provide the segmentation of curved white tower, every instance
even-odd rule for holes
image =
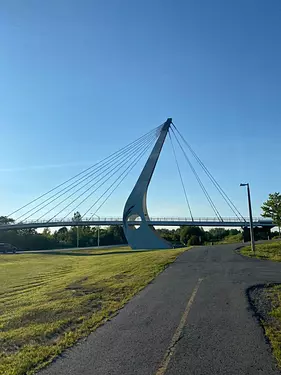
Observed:
[[[149,157],[132,191],[125,205],[123,213],[123,229],[128,242],[132,249],[167,249],[172,248],[171,244],[162,238],[155,230],[153,226],[148,224],[147,221],[149,218],[147,210],[147,204],[146,199],[148,187],[156,165],[166,137],[172,121],[172,119],[168,118],[161,128],[159,136]],[[136,221],[136,225],[128,225],[128,221]]]

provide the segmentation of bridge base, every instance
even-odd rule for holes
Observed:
[[[152,225],[148,225],[145,220],[141,222],[136,222],[136,226],[127,224],[124,228],[124,232],[126,237],[129,244],[133,250],[144,250],[167,249],[171,249],[172,245],[167,241],[160,236]]]
[[[271,234],[271,228],[273,227],[266,226],[263,227],[254,227],[254,234],[255,240],[267,240],[270,238]],[[243,227],[243,238],[244,242],[249,242],[250,240],[250,231],[249,227]]]

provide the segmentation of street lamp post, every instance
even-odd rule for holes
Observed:
[[[78,222],[81,221],[81,216],[79,212],[75,212],[73,217],[72,220],[72,221],[76,223],[76,246],[78,249],[79,245],[79,229]]]
[[[254,232],[253,221],[252,212],[251,199],[249,183],[240,183],[240,186],[245,186],[247,187],[248,203],[249,212],[250,224],[250,229],[251,245],[252,251],[255,252],[255,245]]]
[[[76,240],[77,244],[76,243],[77,246],[75,247],[79,248],[79,227],[77,224],[77,239],[76,237],[77,242]]]
[[[99,248],[100,244],[100,226],[97,226],[98,232],[97,245]],[[99,216],[96,214],[92,214],[92,216],[96,216],[100,222],[100,216]]]

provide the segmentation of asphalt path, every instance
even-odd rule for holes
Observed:
[[[247,288],[259,284],[281,282],[281,264],[243,257],[235,252],[236,245],[221,245],[196,248],[184,253],[169,267],[124,307],[117,316],[98,329],[87,338],[68,350],[54,362],[38,374],[43,375],[165,375],[207,375],[211,374],[232,375],[246,374],[253,375],[280,375],[268,343],[261,327],[250,306],[247,296]]]

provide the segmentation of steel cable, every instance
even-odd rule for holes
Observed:
[[[231,200],[216,180],[207,168],[199,157],[184,138],[175,125],[173,124],[174,127],[177,132],[190,151],[209,178],[220,194],[228,205],[229,207],[235,215],[239,220],[243,219],[243,221],[247,221],[246,220]]]
[[[84,174],[92,169],[96,166],[115,156],[132,145],[143,139],[145,137],[153,133],[157,134],[157,131],[161,128],[163,124],[161,124],[161,125],[153,129],[144,135],[140,137],[136,140],[123,147],[115,152],[111,154],[107,157],[96,163],[72,177],[60,184],[49,190],[43,194],[24,205],[7,215],[11,216],[18,212],[47,195],[71,181],[80,176]],[[21,217],[25,215],[20,216]]]
[[[114,192],[120,185],[139,161],[150,147],[151,147],[152,143],[146,147],[140,155],[136,158],[134,162],[129,165],[122,173],[122,174],[118,176],[118,177],[104,193],[99,199],[95,201],[93,205],[86,211],[82,217],[83,218],[98,202],[106,193],[118,180],[121,176],[125,173],[125,174],[119,182],[105,199],[102,203],[92,215],[90,219],[92,219],[92,218],[106,202]],[[128,171],[127,172],[127,173],[124,172]]]
[[[182,151],[189,165],[199,184],[205,196],[214,212],[217,217],[220,221],[224,221],[223,220],[213,201],[212,200],[200,178],[193,166],[186,153],[173,130],[173,128],[171,128],[172,131],[174,136]]]
[[[187,195],[186,189],[184,185],[182,176],[179,165],[175,150],[174,146],[170,132],[169,131],[169,136],[172,147],[173,153],[175,160],[177,168],[181,182],[182,186],[186,201],[190,214],[192,220],[193,222],[193,217],[189,201]]]
[[[80,198],[86,193],[94,187],[98,182],[102,181],[104,177],[105,177],[112,172],[114,172],[105,180],[94,190],[85,198],[80,202],[78,206],[77,206],[73,209],[74,211],[83,203],[95,192],[109,180],[122,168],[128,163],[130,154],[128,155],[123,163],[119,164],[119,167],[115,170],[111,170],[104,176],[95,183],[88,188],[65,207],[61,210],[53,217],[49,220],[51,221],[67,208]],[[142,145],[135,150],[134,149],[132,154],[139,152],[140,149],[142,149],[143,145]],[[153,139],[148,142],[152,142],[155,140]],[[64,218],[68,216],[69,213],[64,217]]]
[[[16,219],[18,220],[29,213],[32,212],[29,216],[26,217],[22,220],[26,220],[49,205],[74,188],[90,178],[90,180],[72,194],[69,196],[73,196],[77,192],[90,183],[104,172],[104,171],[96,175],[97,172],[107,167],[111,164],[111,166],[119,163],[121,157],[121,160],[129,153],[136,148],[136,146],[142,145],[146,143],[150,138],[155,138],[154,134],[145,135],[143,139],[137,143],[135,145],[131,146],[121,153],[94,170],[90,172],[84,177],[77,182],[77,180],[50,197],[23,214]],[[46,215],[42,215],[38,220],[39,220]],[[49,202],[43,206],[42,206],[45,202]],[[34,210],[39,207],[35,212]],[[53,207],[56,208],[57,206]],[[49,212],[52,210],[48,211]]]

